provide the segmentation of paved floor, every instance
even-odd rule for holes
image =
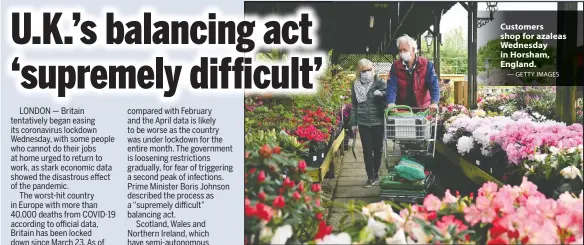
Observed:
[[[333,200],[334,203],[341,204],[346,204],[349,200],[362,201],[368,203],[380,201],[379,194],[379,186],[375,186],[368,188],[364,188],[367,178],[363,158],[363,154],[360,139],[359,141],[358,135],[355,150],[357,159],[354,158],[352,153],[350,147],[345,153],[336,185],[336,191]],[[343,214],[343,208],[333,208],[328,221],[332,225],[336,228],[339,224],[339,221]],[[382,163],[380,174],[381,177],[387,174],[387,169],[384,163]]]

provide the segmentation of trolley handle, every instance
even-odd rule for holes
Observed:
[[[386,119],[391,111],[398,109],[404,109],[409,111],[409,113],[413,113],[412,108],[410,106],[404,105],[395,105],[388,107],[385,111],[385,117]]]

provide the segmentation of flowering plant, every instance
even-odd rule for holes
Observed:
[[[440,107],[439,110],[438,124],[442,125],[447,122],[452,118],[461,114],[468,115],[469,115],[469,112],[467,108],[462,105],[451,104],[449,105]]]
[[[411,222],[412,219],[406,218],[406,234],[419,244],[437,243],[437,241],[441,244],[474,244],[478,243],[495,244],[582,244],[582,194],[576,198],[567,193],[562,194],[559,200],[548,199],[541,193],[537,191],[537,186],[530,182],[524,176],[522,184],[518,186],[506,185],[500,188],[494,183],[490,182],[486,183],[479,189],[476,198],[471,194],[467,197],[453,196],[448,190],[442,200],[432,195],[426,196],[423,206],[415,205],[401,212],[402,217],[414,217],[418,222]],[[424,221],[421,225],[419,221]]]
[[[562,194],[558,200],[548,199],[541,193],[537,191],[537,186],[529,181],[524,177],[520,186],[511,186],[507,185],[500,188],[495,184],[491,182],[485,184],[478,190],[478,194],[474,203],[464,209],[464,219],[472,227],[489,227],[486,236],[486,244],[582,244],[583,230],[582,209],[583,201],[581,192],[578,198],[568,193]]]
[[[321,150],[325,147],[328,140],[331,134],[325,133],[320,130],[313,124],[310,124],[305,126],[300,126],[296,129],[295,134],[301,142],[308,142],[307,146],[310,150],[315,151]]]
[[[403,227],[405,220],[394,211],[389,203],[382,202],[367,204],[356,204],[352,201],[345,207],[346,211],[344,215],[341,219],[341,226],[340,228],[343,232],[339,234],[331,234],[331,231],[321,234],[322,236],[316,237],[314,244],[350,244],[354,242],[358,244],[403,244],[407,243]],[[344,225],[345,221],[350,221],[348,226]]]
[[[491,137],[492,141],[500,146],[506,153],[509,163],[518,165],[525,160],[534,160],[536,153],[541,153],[550,147],[563,148],[567,148],[576,147],[582,144],[583,129],[581,124],[574,124],[570,126],[560,123],[550,121],[543,123],[537,123],[525,121],[514,124],[507,125],[504,129]]]
[[[524,166],[527,175],[535,174],[545,176],[548,178],[553,174],[558,174],[562,176],[566,179],[572,180],[578,178],[582,181],[583,180],[582,173],[582,143],[576,147],[564,148],[560,148],[552,146],[535,153],[532,160],[524,160]]]
[[[442,199],[430,194],[424,200],[422,205],[405,206],[397,216],[392,207],[397,205],[383,202],[359,205],[350,202],[341,223],[349,219],[349,224],[340,228],[340,233],[334,234],[331,227],[321,222],[314,240],[306,244],[505,244],[583,244],[583,195],[575,196],[568,193],[561,194],[558,200],[548,199],[539,191],[536,185],[524,178],[520,185],[498,187],[495,183],[487,182],[479,189],[476,198],[472,193],[468,196],[452,195],[448,189]],[[276,230],[275,234],[292,234],[291,227],[286,226]],[[280,239],[275,244],[283,244],[290,240]]]
[[[509,106],[514,108],[517,110],[524,110],[533,116],[535,120],[543,121],[555,117],[556,88],[552,86],[520,86],[515,88],[511,93],[515,95],[514,99],[509,101]]]
[[[500,94],[496,95],[492,95],[479,98],[478,103],[478,107],[486,112],[503,113],[509,110],[511,108],[508,108],[509,102],[516,96],[512,95],[503,94]]]
[[[442,140],[447,144],[451,143],[455,145],[459,153],[463,155],[470,153],[476,148],[480,150],[481,155],[486,156],[492,156],[492,151],[491,136],[495,135],[507,125],[518,122],[513,117],[479,117],[478,114],[484,116],[484,114],[474,112],[475,117],[470,117],[465,115],[456,117],[446,130]],[[521,117],[516,117],[517,120],[529,120]]]
[[[347,104],[346,103],[343,109],[343,117],[345,118],[349,118],[350,116],[351,111],[352,107],[352,104],[350,103]]]
[[[288,239],[298,240],[298,234],[294,233],[304,230],[312,231],[316,229],[316,223],[323,220],[323,209],[320,205],[321,200],[320,195],[321,188],[318,183],[308,187],[309,178],[306,172],[307,164],[302,160],[296,160],[296,154],[291,154],[272,142],[262,145],[246,145],[245,160],[245,175],[244,179],[245,187],[245,244],[263,244],[267,243],[278,244],[284,244]],[[282,173],[286,173],[285,177]]]

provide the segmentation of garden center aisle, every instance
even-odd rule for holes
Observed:
[[[336,189],[333,198],[333,203],[346,204],[351,200],[362,201],[366,203],[371,203],[380,201],[378,185],[368,188],[363,188],[367,180],[365,169],[365,165],[363,161],[363,152],[359,136],[357,134],[357,141],[355,147],[356,160],[353,156],[350,147],[345,152],[336,184]],[[328,220],[329,225],[332,225],[336,230],[339,221],[343,215],[344,209],[336,206],[331,210]],[[384,176],[388,173],[384,163],[382,163],[380,174],[380,176]]]

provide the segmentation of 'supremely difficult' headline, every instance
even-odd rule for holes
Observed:
[[[318,42],[315,37],[318,26],[317,20],[310,9],[301,9],[293,16],[262,18],[247,15],[245,19],[218,15],[214,10],[200,16],[164,16],[145,10],[132,17],[122,16],[113,10],[104,12],[100,17],[91,16],[80,10],[63,11],[59,12],[41,11],[37,12],[20,8],[11,12],[11,42],[17,50],[26,49],[50,48],[56,52],[61,52],[60,48],[76,50],[85,48],[110,50],[114,49],[144,49],[154,53],[154,59],[147,61],[140,60],[48,61],[31,60],[19,54],[13,56],[10,69],[18,79],[17,84],[26,91],[35,90],[50,91],[57,90],[57,97],[65,97],[75,90],[95,90],[99,91],[126,90],[163,90],[163,97],[173,97],[181,85],[188,84],[191,89],[214,89],[218,90],[245,89],[253,92],[266,91],[281,93],[312,92],[316,90],[318,79],[327,66],[327,54],[317,50]],[[185,64],[171,59],[160,53],[168,49],[178,49],[191,51],[196,61]],[[265,60],[255,59],[259,49],[286,49],[289,55],[284,59]],[[302,47],[304,53],[293,52],[298,47]],[[71,22],[70,26],[64,25],[67,21]]]

